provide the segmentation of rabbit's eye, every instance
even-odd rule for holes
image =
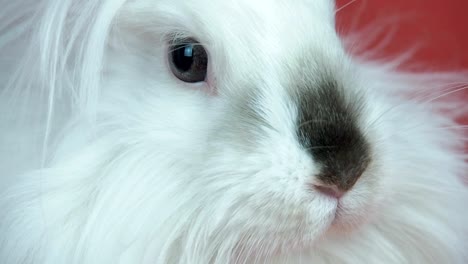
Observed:
[[[204,48],[196,41],[192,39],[183,39],[185,40],[174,41],[171,46],[170,54],[169,59],[170,66],[173,73],[177,78],[185,82],[192,83],[201,82],[205,81],[207,73],[207,69],[208,61],[207,54]]]

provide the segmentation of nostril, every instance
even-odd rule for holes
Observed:
[[[321,193],[331,197],[339,199],[340,198],[345,194],[345,192],[337,188],[339,187],[333,186],[326,186],[314,185],[314,188]]]

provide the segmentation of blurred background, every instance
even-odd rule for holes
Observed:
[[[337,0],[338,16],[337,26],[339,31],[344,32],[361,28],[372,23],[379,23],[388,26],[394,38],[385,48],[385,52],[390,55],[397,54],[415,44],[421,44],[420,49],[416,52],[414,60],[425,63],[426,65],[444,69],[468,68],[468,0]]]
[[[417,47],[413,57],[406,64],[424,65],[427,69],[440,70],[468,70],[468,0],[337,0],[337,30],[343,34],[362,29],[372,24],[382,26],[382,32],[373,43],[377,46],[381,40],[386,39],[384,47],[380,45],[382,56],[395,56],[412,48]],[[468,88],[455,94],[463,98],[468,106]],[[459,120],[461,124],[468,125],[468,114]],[[465,131],[468,137],[468,127]],[[468,153],[468,143],[466,149]]]

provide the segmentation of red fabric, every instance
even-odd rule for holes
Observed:
[[[337,8],[340,9],[337,14],[337,27],[339,31],[344,32],[361,28],[375,22],[387,21],[393,19],[396,32],[391,41],[382,51],[387,55],[395,55],[406,50],[416,43],[423,43],[422,47],[418,50],[410,63],[422,63],[432,69],[445,70],[455,70],[468,69],[468,0],[353,0],[337,0]],[[468,88],[456,94],[468,102]],[[461,118],[460,124],[468,125],[468,112],[467,115]],[[468,143],[466,149],[468,153]]]

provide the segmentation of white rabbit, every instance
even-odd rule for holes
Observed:
[[[356,56],[346,51],[346,42],[335,31],[335,7],[331,0],[86,0],[0,0],[0,114],[0,264],[47,264],[264,263],[468,263],[468,192],[459,179],[468,171],[462,148],[463,140],[450,107],[464,106],[439,94],[461,88],[465,74],[408,73],[396,71],[400,60],[373,62],[362,53]]]

